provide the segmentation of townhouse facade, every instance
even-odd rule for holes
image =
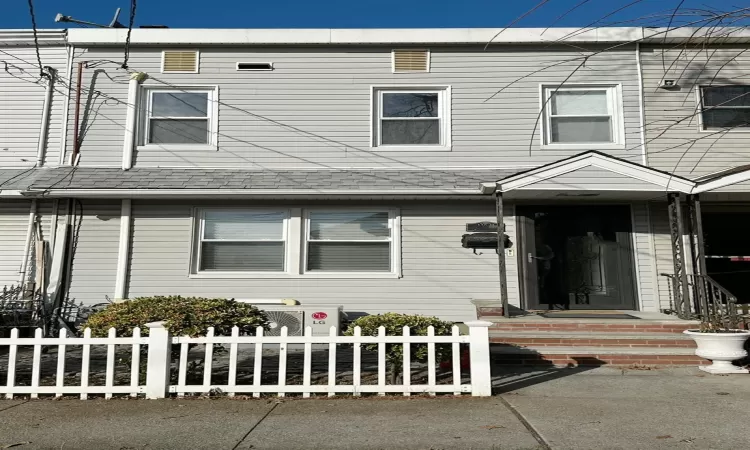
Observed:
[[[659,312],[672,307],[673,286],[663,274],[675,272],[675,255],[694,245],[687,229],[678,231],[682,242],[673,240],[674,202],[699,193],[705,215],[716,214],[716,223],[737,223],[747,198],[750,176],[741,169],[750,155],[744,148],[743,55],[750,33],[738,28],[731,43],[707,41],[686,33],[644,28],[605,28],[579,33],[572,29],[508,29],[493,39],[499,30],[211,30],[133,29],[125,65],[125,29],[51,31],[40,57],[57,70],[50,95],[47,81],[35,82],[34,46],[27,31],[19,39],[0,38],[4,59],[25,71],[24,81],[3,73],[0,171],[1,285],[33,277],[32,240],[45,240],[49,250],[46,279],[49,293],[89,304],[148,295],[189,295],[246,299],[296,299],[303,306],[341,306],[352,315],[394,311],[432,315],[459,322],[476,318],[478,304],[526,309],[585,309]],[[499,229],[505,236],[505,250],[498,253],[491,234]],[[726,234],[720,225],[710,233]],[[717,51],[707,57],[706,45]]]

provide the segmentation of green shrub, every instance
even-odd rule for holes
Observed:
[[[265,314],[254,306],[231,299],[219,299],[173,296],[154,296],[137,298],[109,305],[103,310],[91,315],[81,328],[91,328],[92,336],[107,336],[109,328],[115,328],[118,336],[132,336],[134,327],[141,327],[141,335],[148,335],[149,329],[144,324],[157,321],[165,321],[165,326],[173,335],[180,336],[186,335],[192,337],[205,335],[209,327],[215,327],[215,335],[231,335],[231,329],[235,326],[239,327],[241,335],[255,334],[257,326],[268,328],[268,323]]]
[[[378,329],[381,325],[385,328],[387,336],[403,336],[403,326],[410,326],[410,335],[426,336],[428,327],[433,325],[436,336],[451,335],[453,323],[441,320],[436,317],[390,313],[379,315],[371,315],[361,317],[352,322],[344,334],[348,336],[353,336],[355,327],[360,326],[362,336],[378,336]],[[386,344],[386,358],[391,368],[391,382],[395,384],[402,371],[403,357],[403,344]],[[411,361],[426,362],[428,353],[427,344],[411,344]],[[436,363],[450,359],[452,348],[451,344],[435,344]],[[365,349],[371,351],[377,351],[379,344],[362,344]]]

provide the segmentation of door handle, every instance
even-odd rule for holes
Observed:
[[[536,257],[534,257],[532,253],[528,253],[528,261],[529,263],[533,262],[534,259],[536,259]]]

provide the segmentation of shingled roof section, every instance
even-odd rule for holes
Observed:
[[[169,190],[192,189],[251,190],[370,191],[385,191],[466,190],[479,189],[481,183],[491,183],[519,171],[511,169],[442,171],[444,170],[283,170],[279,171],[261,170],[189,169],[161,168],[136,168],[125,171],[113,168],[60,167],[40,170],[28,186],[29,190],[106,190],[129,189]]]
[[[0,190],[25,190],[31,185],[39,170],[34,168],[18,168],[16,169],[0,169]]]

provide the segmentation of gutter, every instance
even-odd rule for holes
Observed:
[[[45,152],[47,145],[49,135],[50,119],[55,80],[56,78],[57,72],[53,67],[45,66],[47,82],[46,91],[43,106],[41,124],[37,148],[36,166],[39,167],[43,166],[45,157]]]

